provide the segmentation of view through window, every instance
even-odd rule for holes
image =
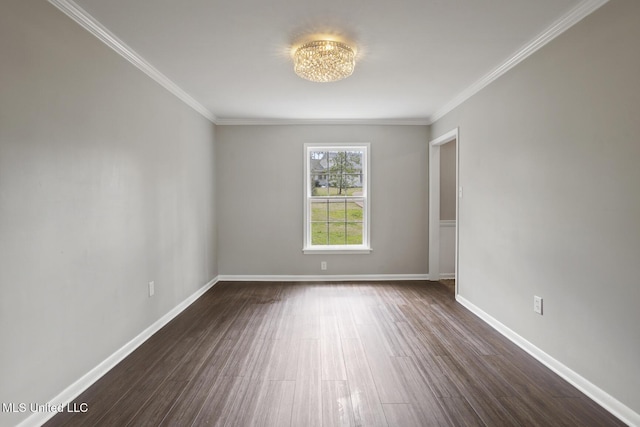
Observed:
[[[306,224],[305,249],[359,249],[368,248],[368,189],[367,185],[368,171],[367,164],[368,144],[358,144],[356,145],[325,145],[321,146],[307,145],[305,152]]]

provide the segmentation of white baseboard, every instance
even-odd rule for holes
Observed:
[[[429,280],[429,274],[364,274],[362,275],[219,275],[219,281],[245,281],[249,282],[258,281],[281,282],[319,282],[330,281],[362,281],[421,280]]]
[[[448,279],[455,279],[455,273],[440,273],[436,276],[435,274],[431,275],[427,275],[427,279],[424,280],[427,280],[436,281]]]
[[[60,393],[49,402],[50,407],[66,406],[126,357],[169,322],[188,307],[220,280],[216,277],[176,306],[166,314],[155,322],[94,368]],[[33,414],[17,426],[20,427],[40,426],[54,416],[57,412],[38,412]]]
[[[613,397],[603,390],[540,349],[494,318],[460,295],[456,295],[456,300],[504,336],[568,382],[623,422],[631,426],[640,426],[640,415],[627,406]]]

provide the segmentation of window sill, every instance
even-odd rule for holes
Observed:
[[[323,246],[319,247],[304,247],[302,250],[304,254],[368,254],[372,252],[372,248],[363,246]]]

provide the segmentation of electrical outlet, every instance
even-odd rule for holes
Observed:
[[[152,297],[154,295],[155,291],[155,285],[154,281],[150,281],[148,285],[149,297]]]
[[[543,313],[543,300],[541,297],[535,296],[534,297],[534,311],[539,314],[542,315]]]
[[[322,261],[321,264],[321,270],[327,270],[327,263],[326,261]]]

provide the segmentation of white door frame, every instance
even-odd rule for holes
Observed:
[[[459,132],[458,127],[434,139],[429,142],[429,279],[435,281],[440,280],[440,148],[442,145],[455,140],[457,144],[456,149],[456,187],[458,192],[456,206],[455,258],[455,292],[458,296],[458,265],[459,207],[460,190],[459,181],[459,153],[460,149],[459,136]]]

